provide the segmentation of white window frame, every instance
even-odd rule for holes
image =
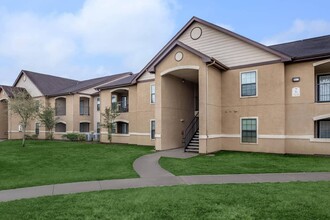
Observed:
[[[239,77],[239,82],[240,98],[244,99],[242,98],[249,98],[258,97],[258,70],[247,70],[249,71],[244,71],[240,72]],[[255,74],[256,80],[256,95],[252,96],[242,96],[242,74],[246,73],[250,73],[251,72],[255,72],[256,76]]]
[[[240,144],[254,145],[258,144],[259,134],[259,122],[258,117],[240,117]],[[252,143],[242,142],[242,121],[245,119],[256,119],[256,143]]]
[[[156,120],[155,119],[151,119],[150,122],[150,129],[149,130],[150,134],[150,138],[151,140],[155,140],[156,139]],[[152,122],[154,122],[155,124],[155,135],[153,136],[155,136],[153,139],[152,136]]]
[[[154,83],[153,83],[151,84],[150,85],[150,104],[155,104],[156,102],[156,88]],[[152,100],[152,93],[153,95],[152,91],[152,87],[155,87],[155,94],[154,92],[155,96],[155,100],[153,103]]]

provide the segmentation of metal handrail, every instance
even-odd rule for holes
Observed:
[[[116,110],[120,113],[127,112],[129,111],[129,106],[127,100],[126,102],[122,101],[117,101],[119,102],[112,102],[112,108],[114,109],[118,109]]]
[[[183,144],[185,149],[186,149],[196,132],[199,128],[199,113],[197,113],[185,130],[183,136]]]

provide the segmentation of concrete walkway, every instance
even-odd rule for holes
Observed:
[[[330,181],[330,173],[324,172],[320,172],[316,173],[296,173],[274,174],[244,174],[222,175],[207,175],[185,176],[171,176],[152,178],[142,178],[128,179],[110,180],[82,182],[59,184],[32,187],[0,191],[0,202],[8,201],[27,198],[32,198],[44,196],[60,195],[95,191],[119,189],[123,189],[147,187],[182,185],[209,184],[247,183],[285,182],[300,181]]]
[[[133,166],[134,170],[138,173],[141,178],[148,178],[165,177],[174,176],[174,175],[161,167],[158,162],[161,156],[162,157],[183,158],[188,158],[193,157],[199,155],[195,153],[185,153],[182,147],[178,149],[170,150],[165,151],[157,152],[153,154],[146,155],[139,158],[134,162]]]
[[[330,181],[330,172],[295,173],[257,174],[243,174],[221,175],[206,175],[184,176],[175,176],[159,166],[158,161],[161,156],[180,158],[187,158],[197,155],[192,153],[183,153],[183,149],[174,149],[176,150],[165,151],[143,156],[137,159],[134,163],[134,168],[140,176],[141,178],[128,179],[108,180],[98,181],[80,182],[60,184],[13,189],[0,191],[0,202],[45,196],[60,195],[76,193],[96,191],[118,189],[164,186],[183,185],[206,184],[246,183],[284,182],[301,181]]]

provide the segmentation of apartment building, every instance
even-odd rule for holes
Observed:
[[[101,142],[107,142],[107,131],[99,126],[102,119],[100,113],[107,107],[117,108],[120,113],[115,122],[113,142],[155,146],[156,150],[165,150],[184,146],[186,151],[193,151],[201,153],[209,153],[221,150],[230,150],[275,153],[330,154],[330,35],[270,46],[266,46],[201,19],[193,17],[159,52],[138,74],[126,73],[84,81],[78,81],[24,71],[22,71],[12,87],[1,86],[1,110],[7,108],[7,99],[12,89],[24,88],[34,97],[42,102],[47,102],[54,106],[60,120],[55,129],[55,138],[61,138],[62,134],[73,132],[93,133],[98,134]],[[2,121],[8,120],[8,127],[0,127],[1,138],[15,139],[20,135],[18,122],[9,115],[0,117]],[[37,126],[37,122],[30,129],[31,134]],[[41,126],[38,131],[42,134]]]

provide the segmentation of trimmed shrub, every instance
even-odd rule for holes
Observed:
[[[67,140],[74,141],[86,141],[86,138],[84,134],[74,133],[69,133],[61,136],[63,137],[61,138],[69,139]]]

